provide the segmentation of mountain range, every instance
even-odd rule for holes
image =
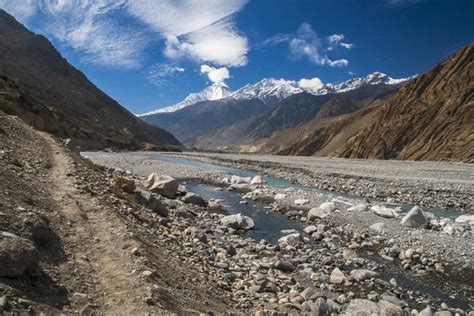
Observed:
[[[101,149],[109,147],[133,149],[154,148],[165,150],[182,148],[180,142],[170,133],[160,128],[146,124],[96,87],[83,74],[68,63],[44,36],[37,35],[29,31],[6,12],[0,9],[0,109],[7,113],[19,116],[25,121],[37,128],[51,133],[62,138],[72,138],[82,149]]]

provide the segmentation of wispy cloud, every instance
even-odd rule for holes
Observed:
[[[218,65],[233,67],[247,65],[248,39],[239,33],[235,26],[234,19],[234,14],[241,10],[248,0],[208,0],[204,1],[190,0],[177,1],[165,0],[158,1],[148,0],[130,1],[127,6],[130,12],[166,39],[164,54],[171,59],[188,58],[197,62],[208,62]]]
[[[152,83],[158,86],[162,86],[169,83],[169,78],[181,73],[185,72],[185,69],[172,64],[164,63],[158,63],[149,67],[147,71],[146,78]]]
[[[320,38],[316,32],[309,23],[305,22],[301,24],[296,33],[280,33],[270,37],[263,41],[258,47],[268,47],[284,43],[288,43],[290,48],[290,57],[293,59],[301,59],[305,58],[316,65],[327,65],[333,67],[343,67],[348,65],[349,61],[346,59],[333,59],[328,56],[328,52],[335,50],[335,48],[341,47],[345,49],[350,49],[354,47],[353,44],[346,42],[342,42],[346,37],[342,34],[334,34],[324,38]]]
[[[22,23],[27,23],[32,16],[37,12],[38,8],[38,1],[34,0],[13,1],[11,0],[0,0],[0,8],[1,8],[13,15]]]

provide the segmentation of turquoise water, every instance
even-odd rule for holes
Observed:
[[[190,166],[206,170],[214,170],[242,177],[255,177],[258,173],[253,171],[240,169],[239,168],[229,167],[187,159],[161,155],[156,155],[154,159],[165,162]],[[321,193],[330,196],[343,198],[351,201],[357,203],[363,198],[316,188],[308,187],[297,184],[294,184],[286,180],[274,177],[266,176],[261,176],[267,186],[283,189],[290,188],[290,187],[304,191]],[[422,207],[425,212],[429,212],[437,216],[454,219],[461,215],[458,211],[451,209],[432,208]],[[387,206],[396,207],[401,207],[406,212],[407,212],[416,205],[411,204],[387,204]],[[369,199],[369,203],[374,204],[382,203],[380,201]]]

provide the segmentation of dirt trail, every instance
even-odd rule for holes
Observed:
[[[72,245],[72,256],[88,277],[92,285],[85,280],[81,280],[91,293],[70,293],[69,298],[72,303],[85,297],[94,298],[99,313],[104,312],[108,314],[141,315],[159,310],[159,306],[151,306],[146,303],[145,299],[151,295],[152,288],[135,270],[130,254],[130,249],[138,245],[136,241],[130,238],[123,220],[114,212],[94,198],[81,193],[75,186],[73,174],[74,168],[73,161],[55,139],[45,133],[40,133],[52,148],[53,158],[53,164],[50,175],[52,187],[52,197],[69,223],[70,231],[68,235],[63,237],[68,244]],[[62,272],[61,277],[66,277]],[[64,270],[68,267],[60,267]]]

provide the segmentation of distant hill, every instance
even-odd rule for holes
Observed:
[[[429,160],[460,161],[474,162],[474,70],[473,66],[474,44],[461,49],[439,65],[401,87],[397,93],[386,100],[377,100],[357,111],[348,114],[325,117],[324,112],[334,113],[335,109],[351,109],[352,105],[345,102],[336,102],[326,111],[321,110],[314,120],[302,125],[274,133],[271,137],[256,144],[243,147],[244,151],[288,155],[301,155],[332,156],[354,158]]]
[[[44,36],[36,35],[28,30],[7,13],[0,9],[0,109],[9,114],[18,115],[35,127],[63,138],[71,138],[84,149],[101,149],[107,147],[138,149],[143,148],[176,149],[181,147],[179,141],[170,133],[160,128],[148,125],[129,112],[91,83],[83,74],[68,63]]]

